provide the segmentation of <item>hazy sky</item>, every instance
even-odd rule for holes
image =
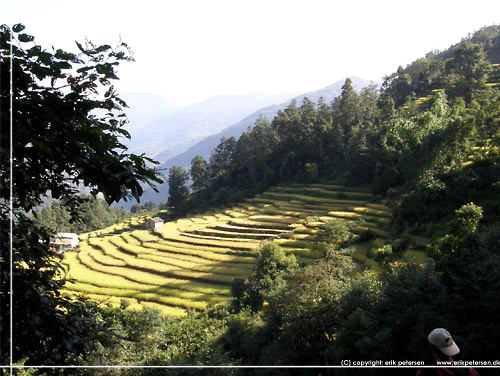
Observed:
[[[406,1],[316,0],[209,0],[141,1],[87,0],[83,1],[27,0],[2,0],[0,7],[0,22],[10,25],[20,22],[26,25],[26,32],[35,36],[37,42],[47,48],[51,46],[76,51],[74,40],[83,41],[87,36],[95,43],[117,44],[119,37],[133,49],[136,62],[123,64],[119,69],[120,91],[157,92],[169,100],[185,105],[219,94],[302,92],[316,90],[351,75],[367,79],[378,80],[396,70],[399,65],[405,66],[433,49],[444,49],[483,26],[500,23],[500,0],[453,1],[431,0]]]

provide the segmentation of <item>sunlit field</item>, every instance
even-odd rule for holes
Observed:
[[[355,231],[360,234],[368,234],[368,240],[357,244],[354,258],[360,268],[379,269],[370,251],[384,244],[384,239],[389,235],[387,227],[391,221],[391,212],[383,203],[379,197],[362,189],[329,184],[293,184],[273,187],[269,191],[220,212],[194,216],[167,223],[156,229],[146,229],[147,216],[136,217],[101,230],[80,235],[81,243],[78,251],[66,253],[63,261],[68,279],[64,293],[77,297],[80,293],[101,304],[125,307],[130,310],[139,310],[145,307],[159,308],[162,314],[171,317],[179,317],[187,314],[188,310],[202,311],[211,305],[229,301],[233,278],[245,278],[251,273],[261,242],[274,241],[282,247],[286,253],[295,255],[300,264],[309,264],[324,256],[320,251],[311,247],[311,242],[321,230],[321,226],[330,221],[348,221],[355,224]]]

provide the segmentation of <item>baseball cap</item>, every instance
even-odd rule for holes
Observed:
[[[439,348],[442,353],[448,356],[453,356],[459,353],[461,351],[453,340],[450,334],[446,329],[442,328],[437,328],[432,330],[428,336],[428,341],[433,345]]]

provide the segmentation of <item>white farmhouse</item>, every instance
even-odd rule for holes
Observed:
[[[164,221],[162,218],[158,217],[152,217],[147,223],[148,228],[154,229],[157,228],[161,227],[164,225]]]
[[[69,249],[75,249],[79,243],[79,239],[77,234],[73,233],[57,233],[54,237],[50,242],[50,246],[55,252],[60,254]]]

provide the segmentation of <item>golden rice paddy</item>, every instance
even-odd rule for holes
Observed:
[[[265,241],[273,241],[279,244],[287,254],[294,254],[300,263],[311,263],[323,256],[320,251],[312,248],[310,243],[319,232],[321,225],[332,220],[357,222],[359,232],[370,232],[381,240],[389,234],[387,228],[391,220],[391,212],[377,196],[363,189],[326,184],[292,185],[277,186],[264,193],[231,208],[166,223],[161,227],[154,229],[147,229],[148,217],[136,217],[101,230],[80,235],[80,246],[78,251],[66,253],[63,262],[68,280],[63,291],[76,299],[81,294],[104,305],[125,306],[130,310],[140,310],[146,307],[156,308],[168,317],[179,317],[187,314],[188,310],[204,310],[210,305],[222,303],[229,300],[232,281],[236,278],[244,278],[252,272],[260,245]],[[372,261],[358,256],[367,265]]]

